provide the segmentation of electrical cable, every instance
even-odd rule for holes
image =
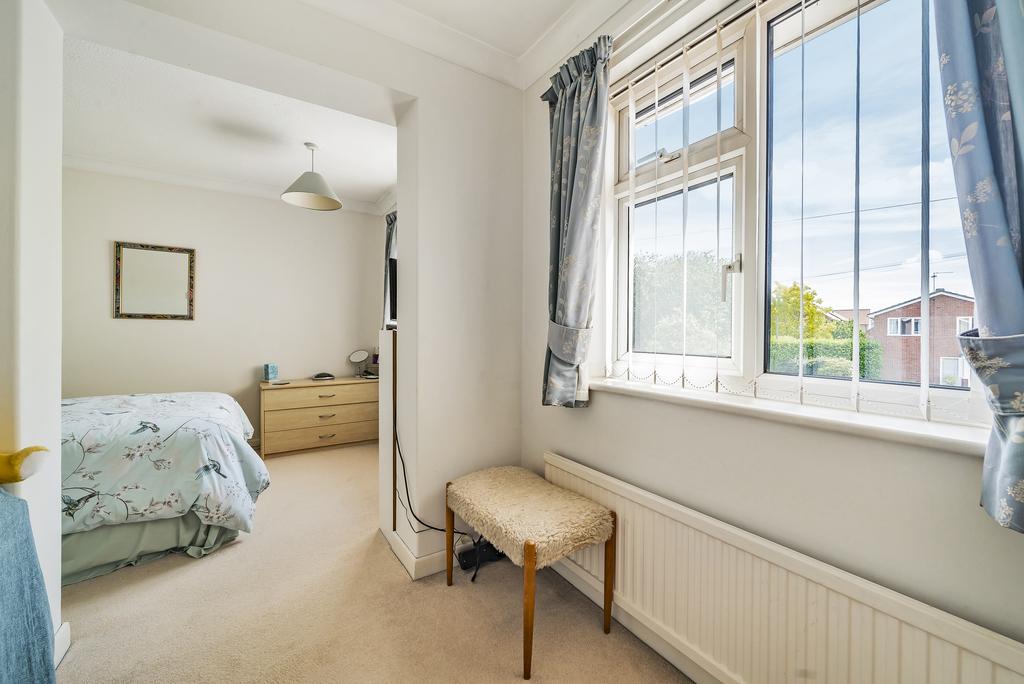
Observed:
[[[422,526],[428,528],[428,530],[416,530],[414,526],[410,525],[413,529],[414,533],[418,534],[430,530],[442,532],[446,532],[447,529],[434,526],[422,520],[416,513],[412,506],[411,497],[408,484],[407,473],[401,446],[400,439],[396,436],[397,451],[402,467],[403,478],[408,506],[403,505],[407,512],[412,514],[413,518]],[[455,529],[454,533],[460,535],[473,537],[468,533]]]

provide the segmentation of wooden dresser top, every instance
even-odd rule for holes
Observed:
[[[260,382],[260,390],[273,390],[295,388],[302,388],[318,386],[329,386],[370,383],[378,383],[378,379],[371,379],[352,376],[347,377],[338,377],[333,380],[327,380],[317,381],[307,378],[291,380],[278,380],[273,382]]]

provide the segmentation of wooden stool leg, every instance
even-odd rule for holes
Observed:
[[[447,490],[450,482],[446,484],[445,495],[445,503],[446,507],[445,522],[446,554],[446,580],[447,586],[451,586],[453,582],[453,565],[454,543],[454,512],[448,506],[447,497]]]
[[[536,545],[531,541],[526,541],[524,547],[524,584],[523,607],[523,653],[524,679],[529,680],[531,676],[532,652],[536,580]]]
[[[617,524],[616,514],[612,510],[612,534],[605,544],[604,591],[604,633],[610,633],[615,578],[616,556]]]

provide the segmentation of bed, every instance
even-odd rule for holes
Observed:
[[[254,429],[238,403],[223,393],[191,392],[187,393],[120,395],[65,399],[62,403],[62,578],[65,585],[105,574],[125,566],[148,562],[176,551],[198,558],[213,552],[242,533],[252,531],[256,499],[270,485],[269,474],[262,460],[247,442]]]

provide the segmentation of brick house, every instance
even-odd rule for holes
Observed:
[[[929,316],[931,328],[929,351],[930,385],[968,386],[970,369],[962,359],[957,335],[974,327],[974,297],[938,288],[929,295]],[[921,298],[917,297],[870,313],[867,335],[882,347],[882,380],[916,383],[920,381],[921,327]]]

